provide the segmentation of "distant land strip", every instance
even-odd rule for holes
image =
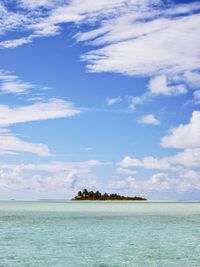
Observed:
[[[106,193],[103,194],[98,191],[94,192],[95,191],[89,191],[86,189],[82,190],[84,191],[79,191],[77,194],[72,200],[79,201],[85,200],[98,201],[107,201],[105,200],[114,201],[118,200],[123,201],[123,200],[136,201],[145,201],[148,199],[140,197],[136,196],[133,197],[123,196],[120,195],[115,193],[114,194],[110,194]]]

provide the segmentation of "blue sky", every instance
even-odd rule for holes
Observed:
[[[200,8],[200,1],[124,0],[69,1],[61,0],[5,0],[0,2],[0,127],[0,199],[71,198],[77,190],[85,188],[130,195],[141,195],[151,199],[200,199],[200,86],[199,58],[200,54],[199,14]]]

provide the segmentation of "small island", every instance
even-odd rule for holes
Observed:
[[[75,197],[71,200],[80,201],[86,200],[91,201],[144,201],[148,199],[146,199],[141,197],[133,196],[135,197],[122,196],[118,194],[109,194],[105,193],[103,194],[98,191],[94,192],[93,191],[89,191],[86,189],[82,190],[84,191],[79,191]]]

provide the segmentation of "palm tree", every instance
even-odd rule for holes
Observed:
[[[88,193],[87,189],[84,189],[83,192],[83,196],[85,199],[88,195]]]
[[[77,196],[81,198],[82,196],[82,192],[80,190],[77,195],[79,195]]]
[[[101,198],[101,193],[98,191],[96,191],[95,196],[97,199]]]

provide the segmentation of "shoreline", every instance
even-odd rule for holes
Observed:
[[[141,201],[135,200],[80,200],[62,199],[1,199],[0,202],[8,202],[12,203],[17,202],[45,202],[54,203],[52,202],[69,203],[145,203],[143,204],[148,203],[200,203],[200,200],[139,200]]]

